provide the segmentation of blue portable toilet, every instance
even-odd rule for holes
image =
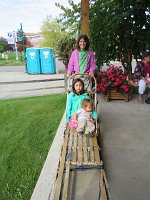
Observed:
[[[44,47],[46,48],[41,48],[40,51],[41,67],[41,72],[44,73],[52,73],[52,74],[56,72],[54,58],[53,53],[53,49],[48,47]]]
[[[27,72],[30,74],[35,74],[39,73],[37,74],[41,73],[40,58],[40,50],[37,48],[27,48],[26,50],[27,66]]]

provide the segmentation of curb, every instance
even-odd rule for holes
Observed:
[[[37,80],[33,80],[19,81],[11,81],[1,82],[0,80],[0,84],[14,84],[27,83],[31,83],[42,82],[46,82],[57,81],[64,80],[64,78],[60,78],[56,79],[57,78],[53,79],[47,79]]]
[[[61,121],[56,133],[55,137],[52,144],[47,156],[46,160],[43,167],[40,175],[37,182],[33,192],[30,200],[50,200],[51,197],[54,189],[54,185],[56,178],[61,152],[62,147],[63,143],[64,131],[65,114],[65,112],[64,114]]]

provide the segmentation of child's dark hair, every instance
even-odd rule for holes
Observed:
[[[150,52],[144,52],[142,56],[142,59],[146,58],[144,57],[149,57],[150,56]]]
[[[84,99],[82,102],[82,107],[85,108],[88,106],[86,105],[91,105],[93,108],[93,103],[92,99]]]
[[[80,91],[80,96],[82,94],[84,93],[84,83],[81,79],[77,78],[78,79],[73,80],[72,89],[73,93],[75,94],[79,95],[79,94],[77,94],[76,90],[75,89],[75,85],[78,81],[79,82],[82,84],[82,90]]]
[[[90,44],[89,39],[87,35],[80,35],[77,41],[76,46],[77,49],[80,50],[79,42],[82,38],[86,43],[86,45],[85,50],[89,50]]]

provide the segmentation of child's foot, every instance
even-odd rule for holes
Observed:
[[[94,136],[93,132],[85,132],[84,134],[88,137],[93,137]]]
[[[84,134],[84,131],[79,131],[78,133],[82,135]]]
[[[150,104],[150,96],[149,98],[145,100],[146,105],[147,104]]]
[[[142,97],[139,96],[138,98],[138,102],[142,104],[143,104],[143,100]]]

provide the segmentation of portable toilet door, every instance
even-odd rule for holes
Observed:
[[[40,60],[40,52],[38,48],[27,48],[26,50],[27,66],[27,72],[30,74],[35,74],[39,73],[37,74],[41,73]]]
[[[53,59],[53,50],[52,48],[44,47],[46,48],[41,48],[40,50],[41,66],[41,72],[44,73],[49,73],[54,74],[55,72],[55,65]]]

